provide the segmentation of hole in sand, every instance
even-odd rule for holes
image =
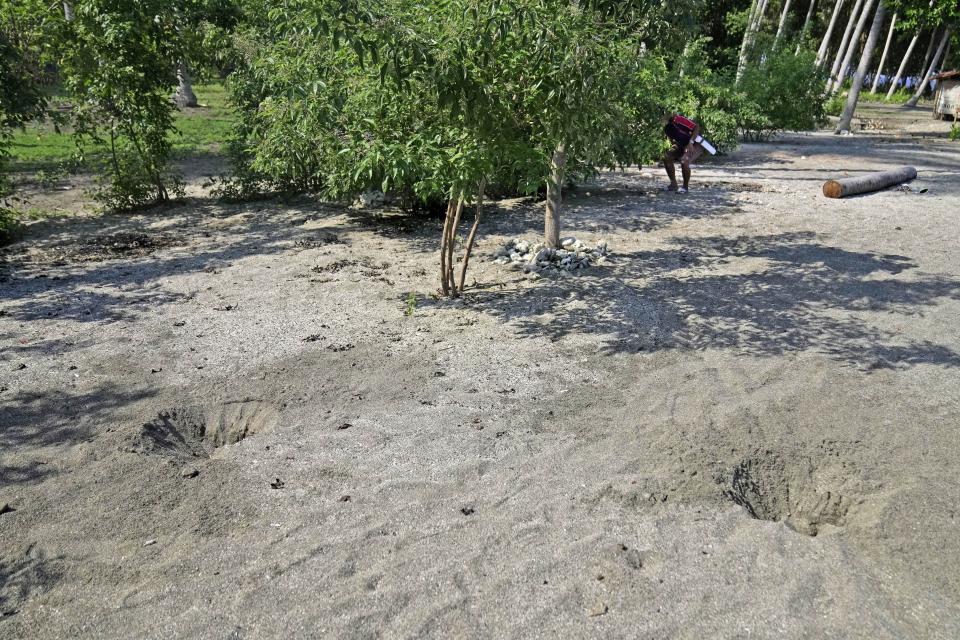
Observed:
[[[823,525],[844,526],[850,502],[849,498],[835,491],[819,487],[814,480],[814,469],[809,460],[787,460],[771,451],[745,458],[731,473],[729,488],[723,492],[725,496],[748,511],[751,516],[759,520],[782,521],[797,532],[815,537]]]
[[[221,404],[208,407],[188,407],[176,408],[160,412],[155,419],[145,423],[140,430],[134,450],[140,452],[169,453],[188,456],[207,457],[216,449],[225,445],[236,443],[254,434],[269,432],[274,429],[278,421],[277,411],[270,405],[259,401],[248,400]]]

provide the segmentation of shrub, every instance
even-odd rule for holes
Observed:
[[[768,53],[761,62],[748,68],[738,87],[749,101],[757,107],[755,117],[745,119],[740,125],[743,132],[748,139],[762,139],[780,130],[812,130],[823,122],[826,114],[826,101],[823,90],[825,79],[824,72],[815,66],[813,52],[802,51],[798,56],[786,48]]]

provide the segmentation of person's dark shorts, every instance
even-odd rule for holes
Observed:
[[[684,147],[678,143],[674,142],[672,146],[665,155],[666,159],[674,163],[679,162],[693,163],[703,154],[704,148],[698,143],[692,143]]]

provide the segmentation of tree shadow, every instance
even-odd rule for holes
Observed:
[[[114,383],[87,392],[75,394],[63,391],[47,390],[41,393],[22,391],[11,398],[4,398],[4,407],[0,415],[0,452],[15,452],[26,446],[32,448],[50,446],[74,445],[92,437],[97,429],[114,421],[127,418],[131,405],[154,396],[152,391],[124,389]],[[0,460],[0,486],[34,482],[56,470],[34,459],[24,460],[4,455]]]
[[[861,314],[883,312],[909,317],[934,304],[938,298],[960,299],[960,280],[915,271],[916,264],[904,256],[850,251],[818,243],[813,233],[788,233],[736,238],[677,238],[672,248],[615,255],[613,265],[591,268],[579,277],[544,280],[528,289],[474,295],[473,307],[514,324],[521,335],[559,340],[574,335],[596,335],[606,353],[683,349],[687,350],[730,349],[744,355],[765,356],[813,352],[865,369],[905,367],[923,363],[960,367],[960,353],[927,340],[914,340],[890,330],[872,326]]]
[[[186,302],[191,296],[162,290],[159,282],[167,277],[226,268],[233,261],[256,255],[268,255],[300,251],[338,242],[331,234],[304,227],[305,222],[338,215],[340,210],[303,201],[290,208],[280,201],[221,206],[205,201],[193,201],[177,208],[147,212],[138,216],[105,216],[94,219],[66,219],[46,221],[25,240],[0,251],[0,303],[6,302],[0,312],[9,318],[25,321],[59,318],[78,322],[107,323],[132,319],[155,307]],[[139,239],[142,246],[110,252],[110,240],[115,237]],[[94,256],[83,255],[86,250],[99,253]],[[160,229],[150,229],[152,223],[159,223]],[[150,243],[162,239],[154,248]]]
[[[16,615],[23,604],[47,591],[62,578],[63,572],[58,559],[49,557],[42,551],[32,545],[21,557],[10,560],[0,560],[0,626],[6,617]]]

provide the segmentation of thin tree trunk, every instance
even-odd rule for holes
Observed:
[[[920,69],[921,73],[930,64],[930,59],[937,41],[937,37],[939,32],[939,25],[936,26],[931,34],[927,49]]]
[[[551,248],[560,248],[561,209],[562,203],[562,186],[564,178],[564,169],[566,161],[565,143],[559,143],[552,156],[551,163],[551,175],[547,185],[547,193],[545,217],[545,244]]]
[[[875,13],[863,52],[848,95],[845,108],[836,129],[837,134],[843,130],[849,130],[865,77],[868,71],[873,53],[880,35],[885,17],[886,7],[881,0]]]
[[[849,44],[854,27],[859,16],[863,0],[856,0],[855,4],[849,18],[832,66],[829,77],[827,81],[825,91],[829,92],[832,87],[833,81],[839,69]]]
[[[878,67],[871,88],[871,93],[876,93],[889,50],[898,16],[898,12],[894,12],[888,34]]]
[[[778,25],[778,28],[775,36],[773,48],[776,49],[779,42],[782,37],[790,7],[792,0],[785,0],[784,5]]]
[[[445,215],[440,247],[441,294],[445,296],[449,295],[449,284],[447,276],[448,272],[446,259],[448,251],[447,250],[449,231],[452,221],[452,215],[455,200],[451,197],[448,201],[447,211]]]
[[[756,11],[752,13],[752,19],[749,23],[744,35],[744,39],[742,43],[740,58],[738,62],[738,67],[735,80],[735,84],[739,83],[745,71],[750,52],[753,46],[756,34],[759,31],[769,0],[757,0]]]
[[[182,60],[178,60],[177,73],[178,86],[174,96],[174,100],[178,107],[182,109],[188,107],[198,107],[197,99],[192,89],[192,85],[190,75],[186,63]]]
[[[851,64],[854,54],[860,51],[860,39],[867,20],[871,15],[874,4],[874,0],[866,0],[855,30],[849,44],[840,68],[837,73],[833,87],[833,91],[836,92],[841,88]]]
[[[747,49],[749,41],[751,29],[761,0],[752,0],[751,9],[746,26],[744,31],[738,58],[736,81],[738,83],[746,66]]]
[[[945,29],[943,36],[935,54],[928,67],[919,86],[914,94],[906,104],[906,106],[912,107],[916,106],[920,98],[924,93],[934,71],[938,66],[940,61],[944,54],[953,32],[949,27]]]
[[[62,3],[62,8],[63,6],[65,20],[68,22],[72,22],[74,19],[74,14],[73,9],[69,1],[64,0]]]
[[[794,54],[798,56],[807,34],[814,9],[816,4],[816,0],[811,0],[808,9],[804,23],[799,36],[797,46]]]
[[[832,16],[817,53],[816,64],[818,67],[822,65],[825,59],[833,31],[844,4],[844,0],[837,0],[833,10]]]
[[[463,192],[461,192],[455,210],[453,221],[448,233],[448,238],[447,249],[448,253],[447,258],[447,276],[452,297],[456,297],[458,292],[454,275],[454,255],[456,243],[456,234],[460,221],[465,202],[465,197]]]
[[[916,44],[919,38],[920,33],[919,28],[912,38],[904,55],[900,65],[893,79],[886,95],[887,99],[891,98],[894,93],[897,89],[901,78]]]
[[[468,236],[464,252],[459,279],[459,292],[464,290],[466,274],[470,257],[475,240],[476,234],[482,218],[483,199],[486,183],[486,179],[481,179],[479,184],[478,191],[475,219]]]

